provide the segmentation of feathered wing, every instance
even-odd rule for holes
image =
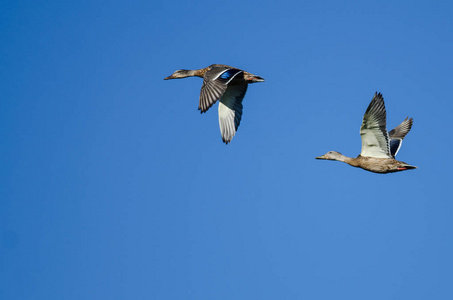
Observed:
[[[362,140],[362,147],[361,156],[380,158],[391,158],[389,147],[389,136],[386,127],[386,111],[383,98],[381,94],[376,93],[368,107],[364,115],[360,132]]]
[[[393,158],[394,157],[395,157],[399,150],[402,144],[402,141],[410,130],[413,124],[413,120],[411,117],[409,120],[407,116],[406,119],[399,125],[395,128],[393,129],[389,132],[390,144],[390,152]]]
[[[242,115],[242,111],[243,107],[242,102],[247,89],[248,84],[237,85],[229,86],[225,93],[220,99],[218,112],[219,116],[219,123],[222,140],[227,144],[231,141],[235,134],[240,124],[241,119]]]
[[[206,72],[201,89],[200,96],[199,107],[198,109],[203,113],[207,111],[216,101],[220,99],[227,89],[230,82],[232,80],[239,74],[243,72],[242,70],[221,66],[213,66],[210,70]]]

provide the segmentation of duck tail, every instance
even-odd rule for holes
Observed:
[[[245,73],[244,76],[244,78],[248,83],[263,82],[265,81],[264,78],[263,78],[259,76],[248,73]]]

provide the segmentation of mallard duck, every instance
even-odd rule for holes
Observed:
[[[248,84],[265,81],[260,77],[239,69],[230,66],[219,64],[213,64],[206,68],[195,70],[178,70],[168,77],[164,80],[184,78],[194,76],[203,78],[203,82],[201,90],[198,109],[204,114],[218,99],[219,103],[218,109],[220,130],[223,142],[227,144],[232,140],[239,126],[241,119],[243,106],[242,101],[246,92]]]
[[[364,115],[360,131],[362,142],[362,150],[359,156],[355,158],[347,157],[336,151],[331,151],[322,156],[316,157],[316,159],[335,160],[344,162],[352,166],[361,168],[365,170],[377,173],[389,173],[418,168],[403,162],[396,160],[395,157],[401,147],[402,141],[412,127],[413,119],[406,118],[403,122],[388,133],[386,127],[386,111],[383,97],[379,92],[375,94]]]

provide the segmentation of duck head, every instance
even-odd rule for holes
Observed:
[[[180,70],[176,70],[173,74],[169,76],[164,78],[164,80],[175,79],[185,78],[191,76],[195,76],[191,73],[194,71],[190,70],[186,70],[182,69]]]
[[[332,160],[343,161],[344,156],[340,153],[335,151],[330,151],[325,154],[321,156],[316,157],[316,159]]]

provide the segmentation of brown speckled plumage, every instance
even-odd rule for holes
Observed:
[[[400,147],[403,139],[410,130],[414,120],[406,118],[403,122],[389,133],[386,128],[386,112],[383,98],[381,94],[376,93],[366,111],[361,128],[362,144],[362,154],[366,152],[366,156],[359,155],[355,158],[347,157],[336,151],[331,151],[321,156],[315,158],[318,159],[342,161],[352,166],[361,168],[368,171],[382,174],[402,171],[417,168],[404,162],[399,161],[394,158]]]
[[[227,144],[232,140],[240,124],[243,106],[242,101],[245,95],[249,83],[261,82],[265,79],[245,71],[227,65],[217,64],[213,64],[208,67],[196,70],[177,70],[171,75],[165,78],[165,80],[172,79],[176,79],[190,77],[194,76],[203,78],[203,83],[201,89],[198,109],[203,113],[207,111],[213,104],[219,101],[219,123],[222,139]]]
[[[346,163],[354,167],[358,167],[371,172],[384,174],[389,173],[397,172],[417,168],[406,163],[392,158],[383,158],[365,157],[360,155],[354,158],[347,157],[338,152],[334,151],[330,151],[324,155],[316,158],[319,159],[332,160],[341,161]]]

